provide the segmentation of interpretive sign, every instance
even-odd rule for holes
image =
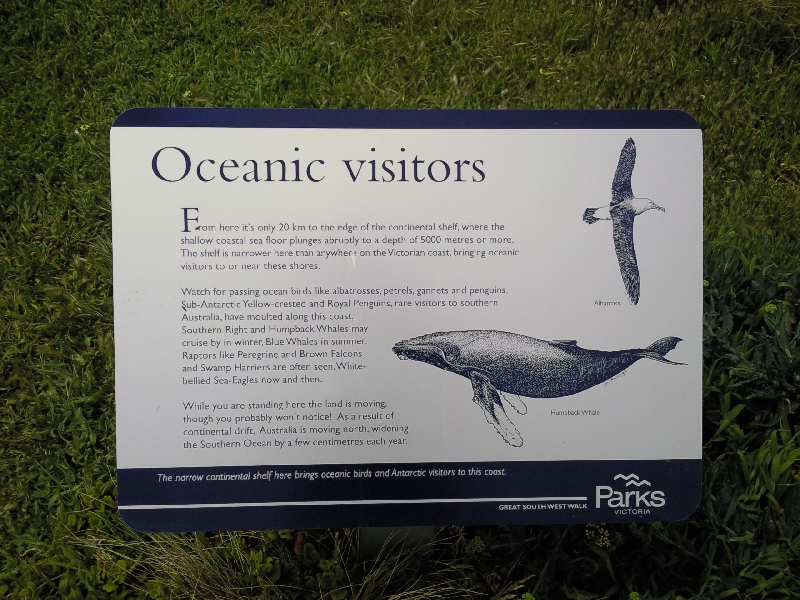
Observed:
[[[157,531],[350,526],[667,521],[685,518],[700,499],[702,339],[702,139],[695,119],[679,111],[477,111],[188,109],[142,108],[120,114],[111,131],[118,480],[119,510],[135,529]]]

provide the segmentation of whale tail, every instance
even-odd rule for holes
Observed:
[[[677,337],[666,337],[658,340],[643,350],[639,351],[637,354],[642,357],[647,358],[668,364],[677,365],[684,365],[687,363],[674,362],[669,360],[664,357],[669,351],[673,350],[682,339]]]

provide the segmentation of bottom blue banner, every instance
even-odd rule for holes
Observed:
[[[119,511],[125,521],[140,532],[391,526],[585,523],[590,522],[675,521],[688,517],[699,505],[701,490],[701,459],[677,459],[673,460],[438,463],[307,465],[272,465],[118,470]]]

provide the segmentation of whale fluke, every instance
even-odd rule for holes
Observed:
[[[663,355],[676,348],[677,344],[683,340],[677,337],[665,337],[658,340],[646,348],[645,350],[655,352],[663,356]]]
[[[677,337],[666,337],[656,341],[638,354],[643,357],[673,365],[684,365],[687,363],[674,362],[665,358],[664,355],[675,348],[682,339]]]
[[[659,354],[653,352],[643,351],[637,354],[639,356],[650,359],[667,364],[674,365],[686,365],[686,363],[683,363],[671,361],[665,358]]]
[[[488,377],[476,371],[471,371],[469,375],[473,388],[474,396],[472,400],[483,409],[486,420],[493,425],[505,442],[514,447],[520,447],[523,443],[522,437],[504,410],[500,396]]]

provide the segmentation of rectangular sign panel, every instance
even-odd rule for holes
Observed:
[[[685,518],[700,499],[702,339],[702,138],[695,119],[679,111],[370,111],[151,108],[125,111],[111,128],[118,481],[119,512],[133,528],[151,531],[349,526],[666,521]]]

